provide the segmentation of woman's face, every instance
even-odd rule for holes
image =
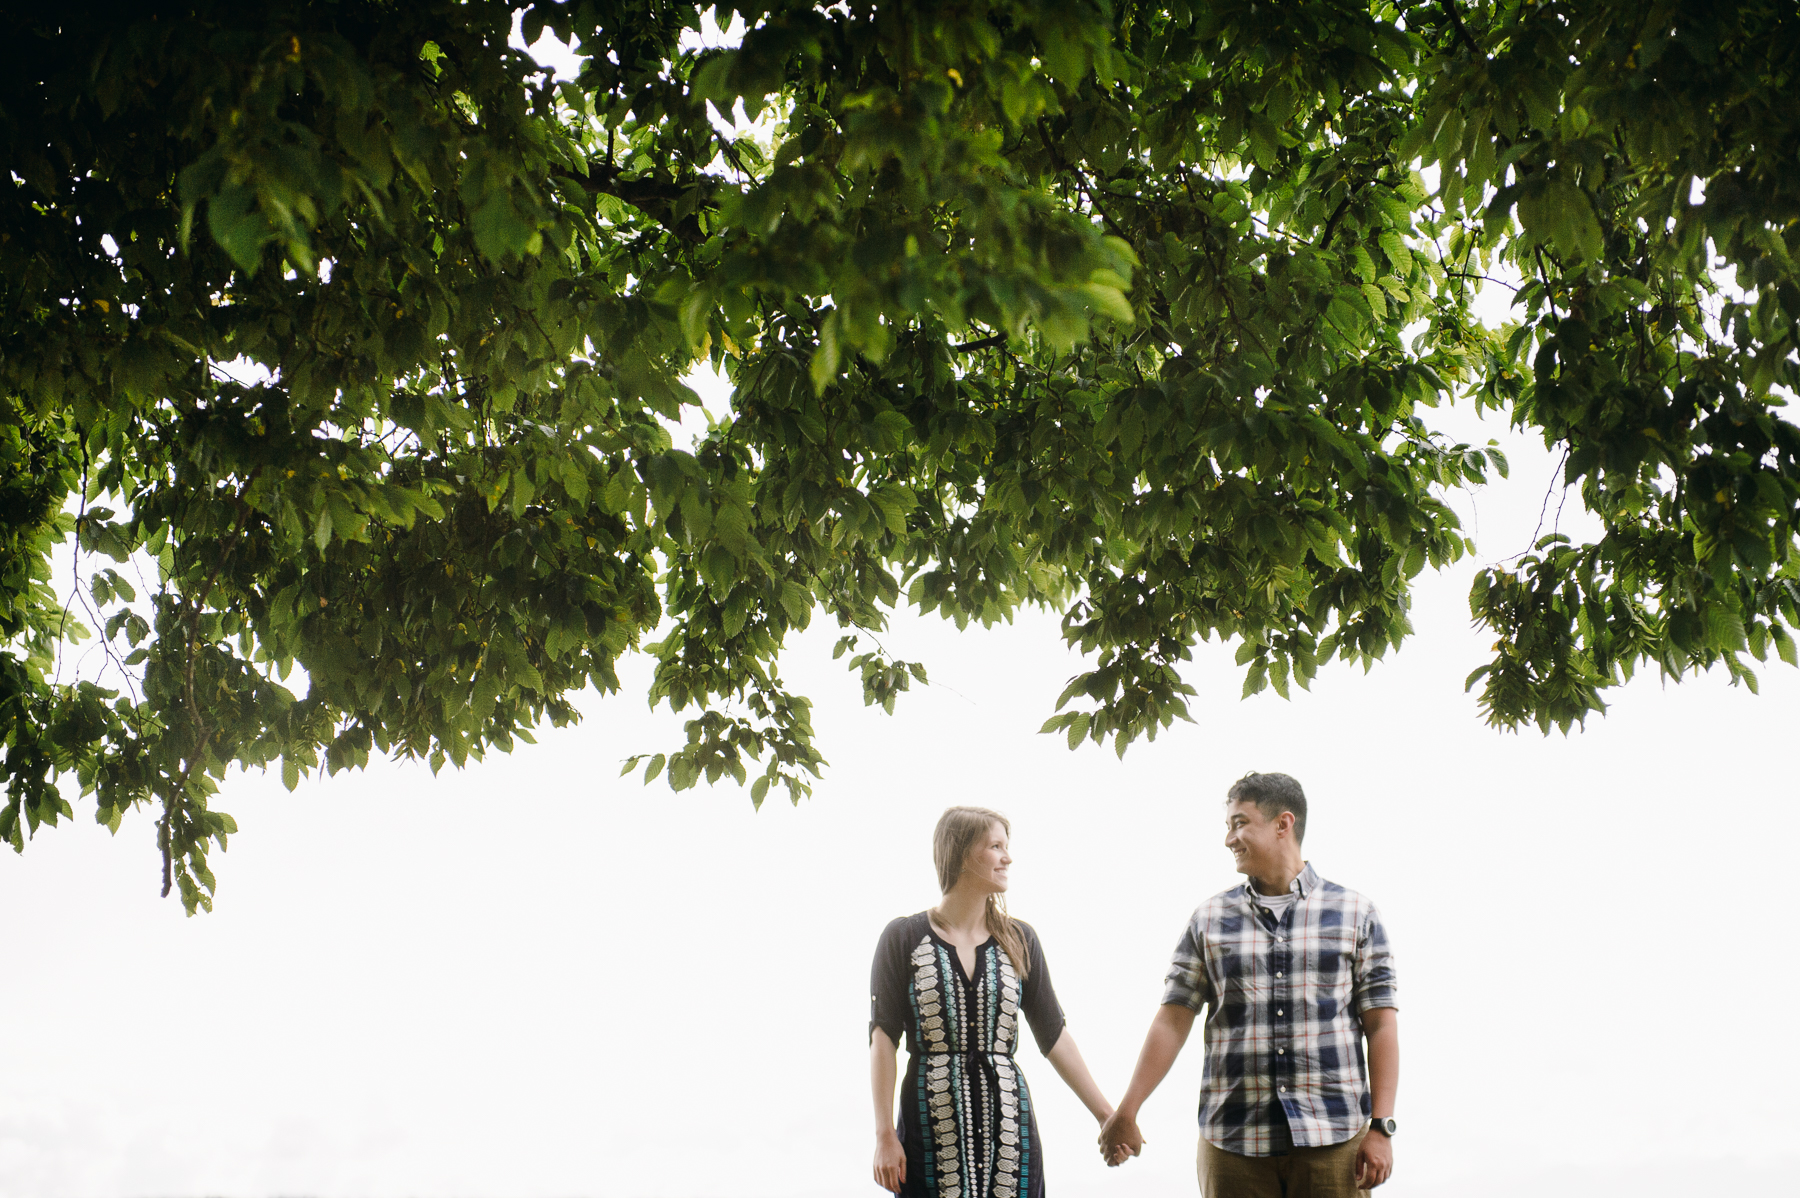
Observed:
[[[1009,839],[1005,826],[995,821],[990,827],[984,839],[977,841],[971,848],[963,866],[963,879],[985,892],[1002,893],[1008,889],[1008,868],[1010,864]]]

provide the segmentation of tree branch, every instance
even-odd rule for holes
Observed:
[[[707,186],[699,180],[689,185],[649,178],[624,179],[621,171],[608,163],[590,161],[587,174],[583,175],[558,164],[550,164],[549,171],[552,177],[572,181],[591,195],[609,195],[635,207],[655,220],[682,241],[697,245],[707,239],[694,212],[677,217],[679,205],[693,190]],[[695,207],[714,208],[709,198]]]
[[[1129,243],[1130,239],[1100,203],[1096,195],[1096,185],[1091,183],[1085,173],[1076,165],[1066,160],[1050,139],[1041,122],[1038,127],[1040,140],[1054,163],[1061,169],[1069,173],[1075,179],[1077,188],[1082,192],[1113,234]]]
[[[1457,10],[1457,0],[1442,0],[1441,6],[1452,26],[1457,37],[1477,60],[1487,61],[1487,57],[1472,37]]]
[[[972,352],[994,348],[1001,347],[1007,344],[1008,338],[1004,333],[973,341],[951,346],[951,352],[957,353]]]
[[[1323,250],[1328,247],[1329,241],[1335,230],[1336,225],[1345,213],[1358,188],[1353,186],[1347,195],[1343,198],[1329,217],[1325,225],[1319,244],[1319,249]]]

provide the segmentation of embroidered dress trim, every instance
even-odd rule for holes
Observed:
[[[967,986],[954,971],[960,969],[947,948],[926,935],[911,951],[913,1017],[918,1031],[921,1060],[914,1095],[924,1136],[926,1189],[937,1198],[1018,1198],[1030,1192],[1032,1153],[1028,1093],[1013,1058],[1019,1035],[1021,983],[1011,960],[995,945],[983,945],[975,978]]]

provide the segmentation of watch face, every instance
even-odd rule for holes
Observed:
[[[1391,1117],[1377,1118],[1372,1120],[1373,1126],[1390,1137],[1394,1135],[1397,1129],[1397,1121]]]

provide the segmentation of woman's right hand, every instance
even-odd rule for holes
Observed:
[[[873,1166],[874,1181],[885,1189],[898,1193],[906,1179],[906,1158],[904,1149],[895,1131],[888,1129],[878,1135]]]

